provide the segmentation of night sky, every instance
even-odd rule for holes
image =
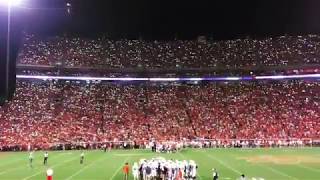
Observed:
[[[66,11],[66,0],[27,0],[23,6],[28,7],[17,10],[20,16],[23,12],[24,29],[33,32],[45,35],[62,34],[68,34],[84,36],[87,35],[107,34],[110,38],[124,38],[135,39],[139,38],[150,39],[190,39],[195,38],[200,35],[205,35],[214,39],[231,39],[249,36],[254,37],[262,37],[278,35],[291,34],[320,33],[320,1],[314,1],[302,0],[298,1],[268,0],[213,0],[209,1],[197,0],[188,1],[174,0],[164,0],[160,1],[148,0],[69,0],[72,6],[70,15]]]

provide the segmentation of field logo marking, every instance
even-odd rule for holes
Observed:
[[[262,163],[270,163],[284,165],[298,165],[302,163],[311,163],[316,164],[320,163],[320,158],[315,157],[303,156],[281,155],[276,155],[278,156],[272,155],[255,155],[257,156],[252,156],[236,157],[236,159],[245,160],[250,163],[255,163],[253,164]]]
[[[297,180],[298,180],[298,178],[291,176],[285,173],[280,171],[268,166],[257,163],[257,165],[264,167],[265,167],[271,171],[282,176]],[[261,157],[267,157],[268,159],[271,158],[271,160],[273,156],[268,155],[265,155]]]

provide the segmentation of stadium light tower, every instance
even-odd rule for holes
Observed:
[[[9,73],[10,55],[10,40],[11,22],[11,13],[12,7],[17,6],[21,4],[22,0],[0,0],[0,6],[4,6],[6,7],[8,11],[7,18],[7,34],[6,51],[6,88],[6,95],[8,99],[9,91]]]

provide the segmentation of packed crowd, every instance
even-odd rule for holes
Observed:
[[[191,68],[208,67],[238,68],[250,66],[280,66],[308,64],[320,64],[320,35],[285,36],[263,39],[242,39],[222,41],[202,40],[196,40],[184,41],[180,40],[166,41],[123,40],[116,41],[103,37],[92,39],[81,38],[61,37],[40,38],[33,35],[25,35],[25,39],[18,60],[20,64],[39,65],[80,66],[85,67],[102,66],[110,68],[135,68],[139,67],[150,68],[178,68],[193,67]]]
[[[13,101],[0,108],[0,148],[17,145],[26,150],[30,145],[34,148],[49,148],[56,144],[63,143],[80,143],[111,142],[127,141],[138,147],[152,142],[169,141],[187,141],[197,139],[220,139],[214,143],[221,143],[224,139],[230,143],[238,143],[238,141],[228,141],[228,139],[256,139],[263,140],[272,139],[307,138],[320,139],[320,83],[304,81],[276,82],[250,82],[225,84],[221,83],[191,85],[175,84],[177,85],[148,84],[93,83],[89,84],[81,82],[31,81],[18,81],[16,94]],[[218,144],[210,144],[210,146],[218,146]]]

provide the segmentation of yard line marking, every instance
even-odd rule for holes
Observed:
[[[23,163],[23,167],[17,167],[5,170],[5,171],[0,172],[0,175],[5,174],[9,172],[11,172],[15,170],[25,168],[25,166]],[[55,156],[52,158],[50,159],[55,159],[61,156],[62,155],[64,154],[57,154],[59,155]],[[29,168],[29,163],[28,166]],[[24,157],[23,159],[25,159]]]
[[[122,168],[122,165],[128,161],[130,157],[127,157],[124,161],[124,162],[120,164],[120,166],[110,179],[111,180],[115,177]]]
[[[295,165],[302,168],[307,169],[311,171],[318,172],[319,174],[320,170],[318,169],[317,169],[310,167],[299,164],[297,165]]]
[[[187,157],[180,152],[178,153],[183,159],[187,160]],[[197,176],[198,176],[200,180],[202,179],[200,174],[198,170],[197,171]]]
[[[270,170],[273,171],[273,172],[281,175],[292,179],[298,180],[298,178],[291,176],[285,173],[280,171],[268,166],[262,166],[264,167],[265,167]],[[259,165],[261,166],[263,165]]]
[[[79,158],[77,157],[75,158],[74,158],[64,161],[61,163],[59,163],[51,167],[52,168],[60,166],[68,162],[74,161],[74,160]],[[41,173],[43,173],[43,168],[42,170],[34,174],[23,179],[24,180],[30,179],[31,178]]]
[[[64,180],[68,180],[79,174],[85,170],[86,169],[90,167],[95,164],[95,163],[106,159],[108,156],[103,157],[105,158],[98,159],[90,163],[90,164],[83,167],[79,170]]]
[[[209,155],[207,155],[208,157],[216,161],[217,161],[222,165],[236,173],[236,174],[241,175],[242,173],[236,169],[230,166],[219,159],[214,157],[215,156]]]

